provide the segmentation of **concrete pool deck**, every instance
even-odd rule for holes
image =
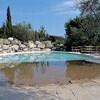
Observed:
[[[60,85],[59,83],[57,84],[45,86],[40,86],[26,87],[24,86],[20,87],[16,87],[12,86],[14,87],[1,86],[0,89],[0,100],[100,100],[100,79],[94,79],[88,82],[80,83],[81,82],[75,83],[74,83],[66,85]]]

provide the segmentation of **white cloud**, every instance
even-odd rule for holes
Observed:
[[[75,8],[75,2],[76,4],[75,0],[65,0],[65,1],[55,6],[52,10],[55,14],[56,15],[61,15],[68,14],[73,15],[71,14],[78,15],[80,13],[78,9],[77,11]]]
[[[64,11],[56,13],[56,15],[60,15],[69,14],[71,15],[76,14],[76,15],[80,13],[79,10],[73,11],[75,10],[71,10],[69,11]]]
[[[59,7],[73,7],[74,5],[74,0],[70,0],[72,1],[65,1],[62,3],[56,6]]]

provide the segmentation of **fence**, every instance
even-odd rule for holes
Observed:
[[[73,46],[72,48],[72,52],[76,52],[87,53],[100,53],[100,46]]]

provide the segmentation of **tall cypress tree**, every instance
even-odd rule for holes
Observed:
[[[11,16],[10,11],[10,7],[8,5],[7,11],[7,15],[6,28],[6,33],[7,37],[12,37],[13,32],[12,31],[12,27]]]

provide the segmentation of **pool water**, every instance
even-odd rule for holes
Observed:
[[[46,53],[28,53],[20,54],[2,55],[0,57],[0,83],[1,87],[3,85],[39,85],[54,84],[59,82],[59,83],[63,84],[67,84],[69,80],[77,80],[84,79],[88,78],[89,79],[97,77],[99,77],[100,73],[100,64],[95,64],[86,62],[86,60],[93,59],[89,56],[81,55],[77,54],[73,54],[64,52],[50,52]]]
[[[96,64],[90,63],[83,61],[75,61],[71,62],[63,61],[46,61],[44,62],[25,63],[16,63],[10,64],[12,63],[4,64],[0,64],[1,67],[0,72],[0,86],[4,86],[11,85],[9,86],[16,85],[27,85],[31,86],[36,85],[43,85],[54,84],[58,84],[58,82],[62,84],[67,84],[69,80],[75,80],[86,79],[99,78],[100,76],[100,64]]]
[[[50,52],[46,53],[29,53],[19,54],[5,55],[1,55],[0,58],[0,63],[15,63],[30,62],[38,62],[53,61],[71,61],[82,60],[86,60],[91,58],[91,57],[83,55],[75,54],[68,53],[64,52]]]

